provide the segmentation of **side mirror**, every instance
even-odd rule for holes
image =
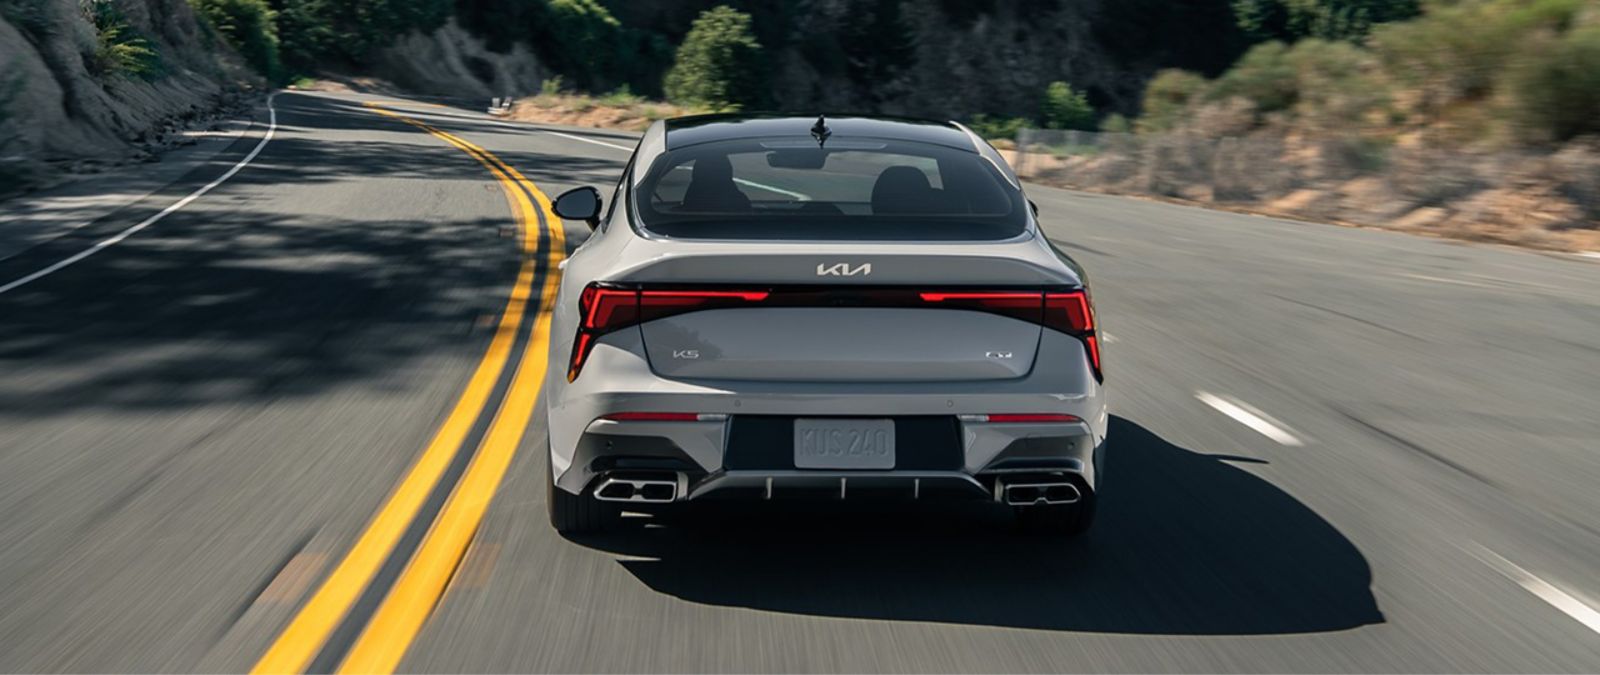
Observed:
[[[598,190],[593,187],[585,186],[567,191],[558,196],[553,204],[553,209],[558,216],[567,220],[583,221],[593,228],[598,227],[601,210],[602,199]]]

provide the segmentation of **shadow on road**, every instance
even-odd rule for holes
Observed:
[[[1341,630],[1384,621],[1370,590],[1371,572],[1362,554],[1324,519],[1273,485],[1217,458],[1177,447],[1131,421],[1113,417],[1107,487],[1094,530],[1076,542],[1009,533],[1009,513],[973,506],[845,510],[800,502],[735,516],[696,517],[580,542],[607,551],[653,559],[621,563],[643,583],[660,592],[698,603],[833,617],[936,622],[1052,630],[1152,634],[1277,634]]]

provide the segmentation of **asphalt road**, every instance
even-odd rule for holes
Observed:
[[[536,414],[442,596],[413,609],[425,619],[397,667],[405,671],[1467,671],[1596,672],[1600,660],[1600,264],[1535,253],[1217,212],[1032,186],[1050,234],[1089,270],[1106,335],[1106,367],[1113,391],[1112,451],[1096,529],[1074,543],[1009,535],[991,512],[935,508],[785,510],[644,524],[617,535],[569,541],[545,524],[543,431]],[[366,105],[378,96],[286,93],[276,98],[277,130],[256,158],[224,183],[147,227],[0,298],[0,671],[246,671],[258,662],[361,537],[472,380],[534,238],[521,238],[504,187],[472,152]],[[380,106],[488,151],[549,195],[586,183],[609,193],[633,140],[626,134],[499,124],[478,112],[384,99]],[[60,262],[142,221],[224,173],[262,140],[266,112],[254,127],[214,159],[139,202],[0,262],[0,285]],[[331,670],[406,561],[391,559],[309,666]],[[432,500],[409,530],[420,537],[440,505]]]

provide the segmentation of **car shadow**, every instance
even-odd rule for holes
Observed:
[[[1130,420],[1112,417],[1104,494],[1093,530],[1077,540],[1016,534],[1004,508],[963,504],[841,509],[837,504],[797,502],[695,513],[623,532],[578,539],[581,544],[630,557],[620,563],[648,588],[696,603],[821,616],[948,623],[1066,631],[1197,635],[1305,633],[1347,629],[1384,621],[1370,590],[1371,570],[1361,553],[1327,521],[1273,484],[1218,459],[1176,446]]]

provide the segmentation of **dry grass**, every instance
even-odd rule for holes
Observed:
[[[643,130],[656,120],[700,113],[706,111],[624,95],[614,95],[595,97],[562,93],[558,94],[542,94],[518,101],[511,110],[510,117],[518,120],[552,124],[639,131]]]

